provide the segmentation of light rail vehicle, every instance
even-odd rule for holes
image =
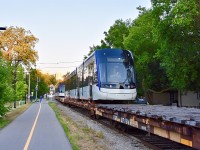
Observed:
[[[68,76],[65,84],[66,88],[65,97],[69,99],[87,100],[91,100],[96,102],[105,103],[116,102],[131,101],[135,100],[137,92],[136,89],[136,75],[134,65],[134,61],[133,56],[131,52],[127,50],[115,49],[101,49],[95,51],[79,66]]]

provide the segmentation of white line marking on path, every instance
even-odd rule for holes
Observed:
[[[24,147],[24,150],[28,150],[28,147],[30,143],[34,130],[39,116],[41,108],[41,104],[40,102],[40,106],[36,117],[33,125],[30,133],[28,138]]]

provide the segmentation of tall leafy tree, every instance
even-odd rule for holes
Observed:
[[[14,92],[12,86],[12,77],[11,79],[12,74],[12,70],[10,66],[6,60],[4,60],[0,55],[0,116],[1,116],[5,115],[8,110],[9,112],[9,106],[8,108],[5,104],[9,102],[13,99],[13,94]]]
[[[51,84],[56,85],[57,82],[56,79],[55,75],[50,75],[50,82],[49,86]]]
[[[90,47],[90,50],[87,56],[84,56],[84,59],[86,59],[94,50],[106,48],[118,48],[123,49],[125,48],[123,42],[125,37],[128,36],[129,32],[129,28],[131,24],[131,20],[130,19],[125,21],[121,20],[123,19],[117,19],[114,24],[109,28],[109,30],[104,32],[105,38],[99,42],[102,44],[98,45],[92,45],[94,46]]]
[[[13,61],[17,61],[17,66],[20,60],[25,65],[30,65],[35,63],[38,58],[38,56],[37,51],[33,48],[35,48],[35,44],[39,41],[38,40],[30,31],[26,31],[26,30],[20,27],[10,27],[5,31],[0,33],[1,38],[0,47],[4,52],[3,54],[4,58],[13,63]]]
[[[30,71],[29,75],[30,73],[30,89],[31,95],[34,96],[30,98],[33,98],[31,99],[36,98],[36,92],[37,78],[37,74],[36,69],[31,68]],[[27,76],[27,84],[28,82],[28,74]]]
[[[121,20],[116,20],[114,24],[112,25],[108,31],[109,32],[104,32],[105,36],[105,41],[106,45],[107,45],[113,48],[118,48],[123,49],[125,48],[123,43],[124,39],[124,37],[126,37],[129,33],[129,29],[131,22],[131,20],[128,20],[124,21],[120,19]]]
[[[20,63],[23,63],[23,65],[28,67],[35,63],[38,58],[38,56],[37,51],[33,48],[35,48],[35,44],[39,41],[38,40],[30,31],[26,31],[26,30],[20,27],[8,27],[6,31],[2,32],[0,32],[0,38],[1,36],[0,43],[0,49],[3,50],[3,57],[11,63],[11,65],[17,68]]]
[[[44,76],[41,76],[38,84],[38,96],[42,96],[47,93],[49,92],[49,86],[45,81],[45,80]]]
[[[38,40],[30,31],[26,31],[26,30],[20,27],[8,27],[6,31],[2,32],[0,32],[0,38],[1,36],[0,43],[0,49],[3,50],[3,57],[10,62],[10,64],[13,68],[13,87],[15,92],[15,96],[14,101],[18,100],[17,97],[17,84],[17,70],[20,63],[21,63],[28,68],[30,68],[31,65],[35,63],[38,58],[37,51],[34,49],[36,44]]]
[[[28,86],[26,82],[26,80],[24,70],[22,66],[19,66],[17,70],[18,74],[17,75],[17,79],[18,79],[16,83],[16,89],[17,93],[16,91],[16,96],[17,100],[20,100],[25,99],[25,96],[27,92]]]
[[[125,38],[124,42],[125,48],[131,50],[134,54],[136,70],[137,74],[138,90],[139,95],[143,95],[145,91],[151,90],[159,92],[163,90],[168,89],[168,82],[164,69],[160,66],[160,62],[159,59],[155,58],[155,56],[156,52],[159,47],[159,46],[154,40],[154,29],[152,17],[152,10],[147,10],[144,8],[139,7],[138,9],[140,10],[140,15],[133,22],[131,27],[130,28],[129,35]]]
[[[164,67],[166,71],[172,87],[182,90],[198,90],[200,87],[200,53],[199,49],[200,45],[200,5],[198,0],[152,0],[153,8],[153,13],[154,27],[156,28],[157,32],[154,33],[154,37],[159,45],[160,48],[157,51],[156,56],[161,62],[162,67]]]
[[[37,97],[41,96],[49,92],[49,86],[53,84],[54,86],[56,81],[55,78],[55,76],[53,75],[43,73],[39,70],[33,69],[31,69],[30,74],[31,76],[30,77],[31,85],[30,83],[31,87],[31,92],[35,93],[34,94],[34,98],[36,95],[36,86],[38,85]]]

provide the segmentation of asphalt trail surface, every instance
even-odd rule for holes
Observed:
[[[0,150],[26,150],[24,149],[33,150],[72,150],[71,146],[66,136],[62,127],[56,117],[55,114],[48,104],[48,103],[44,98],[41,103],[37,102],[33,104],[21,115],[17,117],[14,121],[4,128],[0,130]]]

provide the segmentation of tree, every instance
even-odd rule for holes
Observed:
[[[168,82],[164,69],[160,66],[160,62],[159,59],[155,58],[155,55],[159,46],[154,40],[153,34],[155,29],[154,29],[152,17],[152,11],[140,7],[138,8],[140,11],[140,15],[133,22],[131,27],[130,28],[129,35],[125,38],[124,42],[125,48],[130,50],[133,52],[134,56],[136,71],[137,75],[138,95],[144,95],[147,91],[151,89],[152,90],[162,91],[164,89],[168,88]]]
[[[154,37],[160,47],[157,51],[156,56],[161,62],[161,66],[166,70],[167,76],[170,81],[172,87],[182,90],[200,90],[200,54],[199,50],[200,44],[200,2],[197,0],[183,0],[179,1],[175,0],[156,0],[152,1],[153,7],[153,13],[154,27],[156,28],[157,32],[154,33]]]
[[[33,92],[36,97],[36,85],[38,85],[38,87],[37,96],[41,96],[49,92],[49,86],[53,84],[54,86],[56,82],[55,77],[54,75],[46,74],[42,73],[40,70],[32,69],[30,70],[31,74],[31,78],[30,76],[31,84],[31,92]],[[38,84],[37,82],[38,80]]]
[[[3,57],[10,62],[10,64],[13,68],[13,87],[15,92],[15,96],[14,101],[18,100],[16,96],[17,89],[16,85],[17,81],[17,70],[20,63],[24,63],[23,64],[26,68],[30,68],[31,65],[35,63],[38,58],[37,52],[35,51],[34,47],[38,40],[34,35],[32,35],[30,31],[26,31],[26,30],[20,27],[15,27],[17,28],[12,27],[8,27],[6,31],[2,32],[0,32],[0,38],[1,36],[0,43],[0,50],[1,48],[4,52],[3,53]]]
[[[42,76],[38,78],[40,78],[38,85],[38,95],[42,96],[47,93],[49,92],[49,86],[45,81],[45,79],[43,75]]]
[[[125,48],[123,43],[124,39],[124,37],[126,37],[129,33],[129,29],[131,22],[130,20],[122,21],[124,20],[118,19],[120,20],[116,20],[114,24],[112,25],[108,31],[109,32],[104,32],[105,36],[105,39],[104,40],[106,45],[113,48],[118,48],[123,49]]]
[[[101,45],[92,45],[94,46],[90,47],[90,50],[87,56],[84,56],[84,60],[85,59],[95,50],[107,48],[119,48],[123,49],[125,48],[123,43],[124,39],[129,33],[129,28],[131,23],[131,19],[124,21],[121,19],[117,19],[113,25],[112,25],[108,31],[108,32],[105,31],[104,33],[105,37],[102,41],[101,39]]]
[[[18,79],[16,83],[16,92],[17,90],[16,95],[17,100],[21,100],[24,99],[27,92],[28,86],[26,83],[24,70],[22,66],[19,66],[17,70],[18,74],[17,75],[17,79]]]
[[[11,27],[10,27],[5,31],[0,33],[1,38],[0,47],[0,48],[4,50],[3,57],[12,63],[14,62],[12,61],[18,61],[16,65],[18,65],[19,61],[23,62],[24,65],[30,65],[35,63],[35,62],[38,58],[37,52],[34,49],[35,45],[38,41],[38,39],[33,35],[32,35],[30,31],[26,31],[26,30],[20,27],[15,27],[17,28]]]
[[[0,116],[4,116],[9,109],[11,107],[6,107],[5,104],[9,102],[13,99],[13,94],[14,92],[12,86],[12,81],[11,77],[12,75],[12,71],[10,66],[6,60],[4,60],[1,56],[0,61]]]

